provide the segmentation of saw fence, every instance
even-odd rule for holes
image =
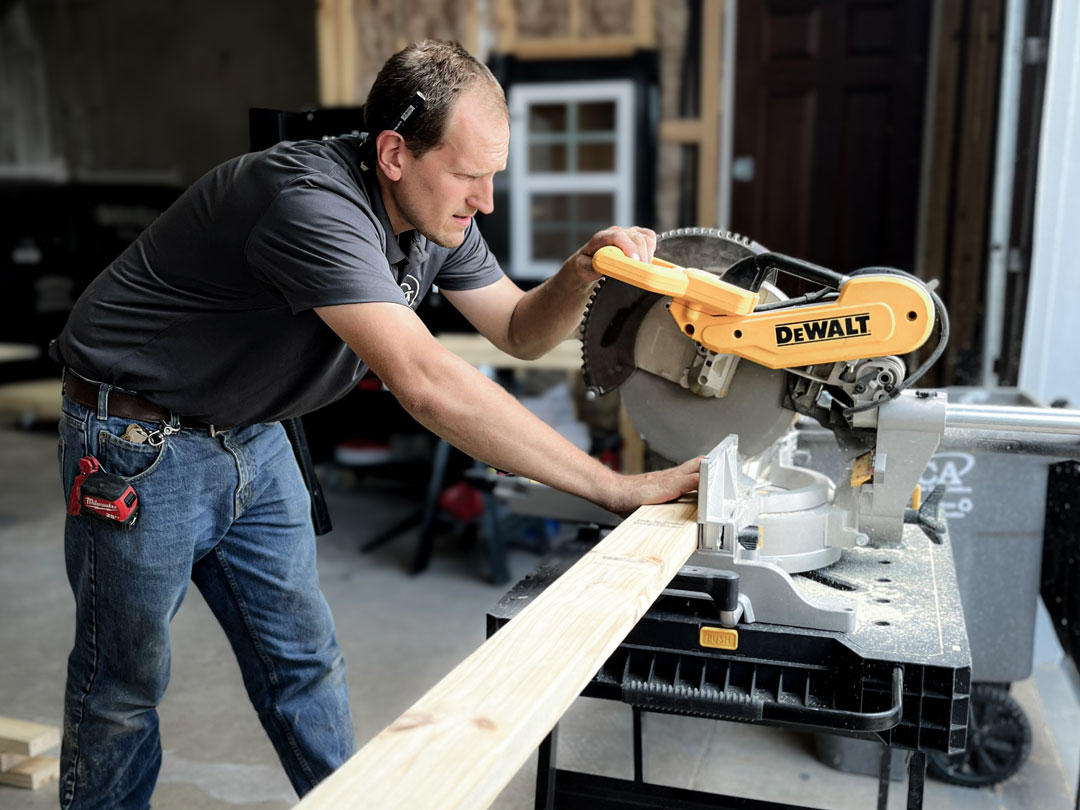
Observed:
[[[302,810],[327,810],[331,808],[484,808],[490,805],[694,551],[697,544],[696,506],[690,502],[641,507],[520,613],[297,805]]]

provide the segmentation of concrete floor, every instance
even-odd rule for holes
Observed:
[[[404,517],[414,505],[402,495],[341,488],[328,493],[336,530],[320,540],[320,574],[336,617],[339,640],[349,665],[349,686],[358,741],[367,741],[484,640],[484,612],[506,589],[489,585],[482,553],[449,541],[439,543],[431,569],[416,579],[405,573],[416,541],[413,531],[368,555],[359,555],[358,544]],[[0,714],[59,725],[65,666],[72,630],[73,602],[64,575],[61,532],[63,501],[55,471],[55,440],[49,431],[0,431]],[[157,809],[289,808],[296,799],[246,698],[237,668],[224,637],[194,588],[173,624],[173,669],[171,685],[160,711],[165,760],[153,804]],[[816,760],[811,737],[769,728],[653,714],[647,718],[648,778],[654,782],[820,808],[875,808],[876,779],[834,771]],[[1049,810],[1072,807],[1080,716],[1072,690],[1055,664],[1040,664],[1032,678],[1014,685],[1014,694],[1028,714],[1035,732],[1031,759],[1016,777],[992,789],[970,790],[927,782],[926,809]],[[559,756],[560,767],[625,777],[632,776],[629,709],[609,702],[580,699],[563,718]],[[503,810],[532,808],[535,759],[526,764],[493,805]],[[55,782],[34,792],[0,786],[0,810],[56,806]],[[539,561],[533,553],[515,549],[509,559],[513,576],[520,577]],[[893,782],[889,807],[905,807],[905,783]]]

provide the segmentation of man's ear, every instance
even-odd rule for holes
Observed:
[[[406,157],[407,148],[401,135],[390,130],[384,130],[376,137],[376,163],[384,175],[391,181],[397,181],[401,179],[403,162]]]

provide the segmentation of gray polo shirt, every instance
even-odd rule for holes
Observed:
[[[410,231],[401,245],[392,231],[373,172],[359,169],[359,138],[348,137],[327,141],[287,142],[225,162],[197,181],[88,287],[76,304],[57,345],[65,363],[85,377],[117,385],[180,414],[214,424],[251,424],[297,416],[336,400],[352,389],[367,367],[312,309],[316,307],[357,302],[391,302],[415,308],[434,283],[447,290],[473,289],[495,283],[503,273],[473,223],[459,248],[445,249]]]

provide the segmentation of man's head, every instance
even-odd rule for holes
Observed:
[[[365,103],[365,121],[370,137],[375,139],[382,195],[396,233],[415,228],[436,243],[450,248],[461,244],[474,212],[492,210],[492,175],[505,167],[509,138],[509,122],[505,96],[490,71],[456,43],[428,40],[411,45],[391,57],[381,70]],[[410,100],[419,91],[426,98],[423,108],[413,114],[398,134],[390,131]]]

